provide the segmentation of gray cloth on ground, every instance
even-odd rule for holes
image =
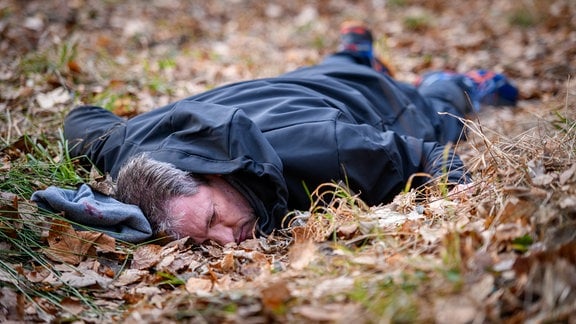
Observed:
[[[111,197],[92,190],[87,184],[83,184],[77,190],[65,189],[52,186],[44,190],[37,191],[31,196],[31,200],[35,202],[39,207],[54,212],[64,212],[64,216],[68,219],[74,222],[105,233],[119,240],[132,243],[140,243],[152,238],[153,234],[150,224],[138,206],[123,203]]]

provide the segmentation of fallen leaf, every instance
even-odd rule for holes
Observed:
[[[568,196],[563,198],[559,201],[559,204],[560,208],[570,210],[576,210],[576,197],[572,196]]]
[[[68,312],[73,315],[78,315],[85,310],[85,304],[79,301],[78,299],[69,297],[64,297],[60,302],[61,307]]]
[[[291,293],[287,286],[287,283],[284,281],[279,281],[269,285],[265,287],[261,290],[261,298],[264,308],[275,313],[281,311],[285,304],[291,297]]]
[[[58,104],[62,104],[66,103],[71,100],[70,94],[62,87],[61,87],[47,93],[40,93],[36,96],[36,100],[42,109],[49,109],[53,107]]]
[[[81,234],[75,231],[69,223],[63,220],[56,219],[52,221],[47,240],[49,247],[42,250],[48,257],[54,261],[68,263],[75,265],[79,264],[86,256],[89,250],[93,245],[93,241],[83,241],[80,237]]]
[[[423,239],[425,244],[430,245],[436,244],[438,242],[446,235],[447,231],[446,229],[441,227],[435,228],[431,228],[427,226],[421,226],[418,230],[418,232],[421,236]]]
[[[225,273],[234,271],[235,267],[234,254],[230,253],[226,253],[228,254],[225,254],[220,263],[220,266],[223,272]]]
[[[143,245],[137,248],[133,255],[133,259],[132,263],[131,268],[141,270],[149,268],[157,264],[160,260],[160,255],[162,248],[161,246],[153,244],[146,244],[148,245]]]
[[[545,173],[547,174],[543,174],[535,176],[532,180],[532,181],[534,184],[535,185],[543,187],[548,186],[556,179],[556,174],[555,174]]]
[[[27,272],[26,277],[29,281],[36,283],[41,282],[47,278],[50,274],[50,271],[44,267],[36,267],[34,270]]]
[[[539,207],[536,201],[532,200],[513,198],[509,198],[506,202],[503,208],[497,217],[500,223],[513,223],[520,219],[523,223],[527,223],[534,213]]]
[[[76,73],[81,73],[82,71],[81,67],[80,66],[77,61],[71,60],[67,62],[67,66],[70,71]]]
[[[0,322],[23,322],[25,318],[25,312],[24,308],[25,306],[22,294],[19,294],[7,287],[2,287],[0,290],[0,303],[2,311],[0,314]]]
[[[100,286],[102,288],[107,288],[112,279],[104,277],[92,270],[86,270],[88,269],[80,271],[72,271],[66,272],[61,275],[60,280],[70,286],[78,288],[91,286],[96,285]]]
[[[20,220],[20,215],[18,212],[18,196],[14,194],[7,192],[0,192],[0,230],[5,234],[13,238],[17,237],[17,231],[21,228],[22,222],[12,221],[13,220]]]
[[[314,258],[316,251],[316,246],[312,240],[307,240],[297,243],[295,242],[288,252],[288,256],[290,261],[290,267],[296,270],[301,270],[305,268]]]
[[[101,251],[108,252],[117,253],[116,248],[116,239],[104,233],[88,231],[84,231],[86,232],[80,232],[84,235],[88,235],[88,233],[100,234],[98,235],[94,235],[95,239],[95,240],[91,241],[93,242],[95,246],[97,251]]]
[[[108,196],[110,196],[114,194],[116,190],[114,182],[111,177],[109,173],[104,174],[106,175],[101,175],[97,168],[93,166],[90,171],[90,179],[88,183],[89,186],[96,191]]]
[[[150,274],[149,272],[145,270],[133,269],[125,269],[127,270],[121,272],[120,276],[113,282],[114,286],[118,286],[119,287],[124,286],[140,281],[145,276]]]
[[[138,287],[134,289],[134,291],[136,294],[140,294],[148,296],[154,296],[159,295],[163,292],[162,291],[160,288],[153,286],[145,286],[143,287]]]
[[[343,239],[348,239],[352,238],[353,234],[358,230],[358,224],[346,224],[348,225],[343,225],[338,227],[337,230],[338,237],[342,238]]]
[[[186,285],[186,290],[190,293],[203,293],[210,292],[213,286],[212,280],[208,279],[198,278],[192,277],[187,280]]]

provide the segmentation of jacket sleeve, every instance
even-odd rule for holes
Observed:
[[[75,157],[82,156],[86,157],[89,161],[97,165],[102,171],[109,172],[109,170],[104,168],[105,164],[104,161],[106,157],[101,152],[109,136],[124,125],[124,119],[103,108],[95,106],[79,106],[72,110],[67,116],[64,122],[64,136],[68,142],[68,146],[71,156]],[[123,137],[115,135],[115,140],[121,142]]]
[[[364,201],[370,204],[376,204],[391,201],[395,195],[401,191],[409,180],[411,176],[417,173],[425,173],[430,177],[415,177],[412,183],[412,187],[423,184],[431,178],[440,181],[445,178],[451,184],[470,182],[470,177],[466,171],[460,158],[444,146],[434,142],[427,142],[413,137],[403,136],[391,131],[382,132],[368,125],[361,125],[337,122],[336,127],[339,160],[343,173],[341,177],[349,181],[349,185],[359,192]]]

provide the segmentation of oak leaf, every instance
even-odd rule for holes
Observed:
[[[49,247],[43,251],[48,257],[54,261],[69,263],[75,265],[79,264],[86,256],[90,250],[103,234],[102,233],[86,232],[76,232],[68,222],[57,219],[52,221],[47,240]]]

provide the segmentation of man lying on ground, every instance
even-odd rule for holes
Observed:
[[[387,203],[402,190],[415,173],[425,173],[430,177],[415,177],[411,184],[414,188],[436,179],[454,186],[466,184],[471,181],[460,160],[451,150],[446,154],[445,144],[459,141],[464,126],[459,118],[478,110],[481,103],[496,105],[515,105],[518,92],[501,74],[479,71],[463,74],[436,72],[425,75],[417,86],[395,81],[386,65],[372,54],[372,33],[360,23],[342,25],[340,50],[318,64],[271,78],[246,81],[215,88],[126,120],[100,107],[84,106],[71,110],[63,128],[73,156],[85,156],[103,172],[109,173],[117,182],[116,198],[121,202],[137,205],[148,219],[156,235],[167,235],[175,238],[189,236],[199,243],[210,240],[220,243],[240,242],[255,235],[270,233],[281,226],[289,210],[307,210],[311,204],[309,193],[323,183],[342,181],[368,205]]]

